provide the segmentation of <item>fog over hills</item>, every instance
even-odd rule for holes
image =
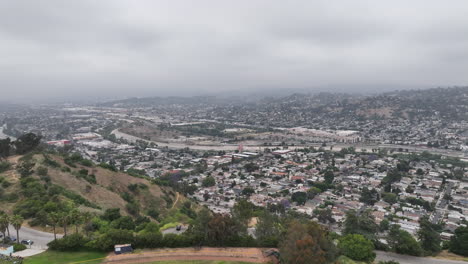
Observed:
[[[450,1],[450,5],[439,1],[393,1],[386,3],[367,0],[339,3],[324,1],[302,1],[275,2],[260,0],[228,3],[210,0],[196,3],[187,0],[165,3],[150,1],[102,1],[82,0],[71,5],[58,0],[51,0],[45,3],[18,0],[0,2],[0,88],[3,96],[17,102],[97,101],[130,97],[215,95],[282,94],[332,91],[344,93],[371,92],[458,85],[466,85],[468,64],[467,2],[462,0]]]

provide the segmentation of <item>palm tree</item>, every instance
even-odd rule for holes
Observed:
[[[78,231],[78,228],[81,222],[81,215],[79,211],[77,210],[72,210],[69,214],[69,216],[71,221],[75,226],[75,232],[77,235]]]
[[[14,215],[11,220],[11,223],[16,230],[17,236],[17,243],[19,243],[20,239],[19,235],[19,231],[21,228],[24,221],[23,217],[22,217],[19,215]]]
[[[61,213],[60,216],[60,225],[61,223],[64,229],[64,236],[68,235],[67,234],[67,227],[70,221],[70,214],[68,213]]]
[[[54,234],[54,240],[56,240],[56,227],[60,222],[61,219],[61,215],[59,213],[53,212],[48,215],[48,222],[52,225]]]
[[[11,237],[10,233],[9,226],[11,223],[11,217],[7,215],[6,214],[6,218],[8,222],[7,229],[8,236]]]
[[[88,236],[88,234],[87,227],[93,218],[95,216],[92,213],[88,212],[84,212],[82,215],[82,220],[84,225],[84,229],[86,233],[86,236]]]
[[[0,214],[0,231],[3,235],[3,241],[5,242],[6,237],[5,235],[6,231],[8,228],[9,224],[9,220],[8,216],[4,213],[2,214]]]

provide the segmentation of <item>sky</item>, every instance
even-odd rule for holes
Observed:
[[[176,95],[183,96],[258,92],[263,93],[303,91],[372,92],[400,89],[427,88],[468,84],[468,0],[394,0],[390,1],[360,0],[347,1],[311,0],[238,0],[234,1],[214,0],[139,1],[131,0],[81,0],[77,1],[55,0],[0,0],[0,101],[21,102],[47,100],[96,99]]]

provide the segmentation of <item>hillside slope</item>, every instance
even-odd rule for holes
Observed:
[[[86,162],[70,160],[58,155],[36,154],[32,155],[10,157],[6,160],[10,163],[10,167],[0,174],[0,208],[10,214],[17,213],[29,219],[40,217],[41,211],[48,209],[40,208],[40,204],[35,204],[31,197],[36,195],[41,199],[45,196],[50,196],[49,200],[43,202],[58,201],[65,203],[72,203],[79,206],[80,211],[89,211],[99,213],[111,208],[119,208],[122,215],[139,216],[150,216],[156,220],[167,213],[173,207],[177,208],[186,199],[182,196],[178,199],[179,195],[169,187],[161,187],[152,183],[147,179],[134,177],[124,173],[115,171]],[[21,168],[25,167],[25,164],[30,164],[30,175],[22,176]]]

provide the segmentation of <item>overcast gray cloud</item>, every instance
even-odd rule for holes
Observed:
[[[25,100],[50,98],[151,96],[158,95],[187,95],[241,91],[262,91],[295,89],[357,91],[361,89],[372,90],[459,85],[468,85],[468,0],[435,1],[423,0],[374,1],[328,1],[274,1],[270,0],[208,1],[157,1],[81,0],[77,1],[51,0],[38,1],[0,0],[0,87],[2,99]]]

